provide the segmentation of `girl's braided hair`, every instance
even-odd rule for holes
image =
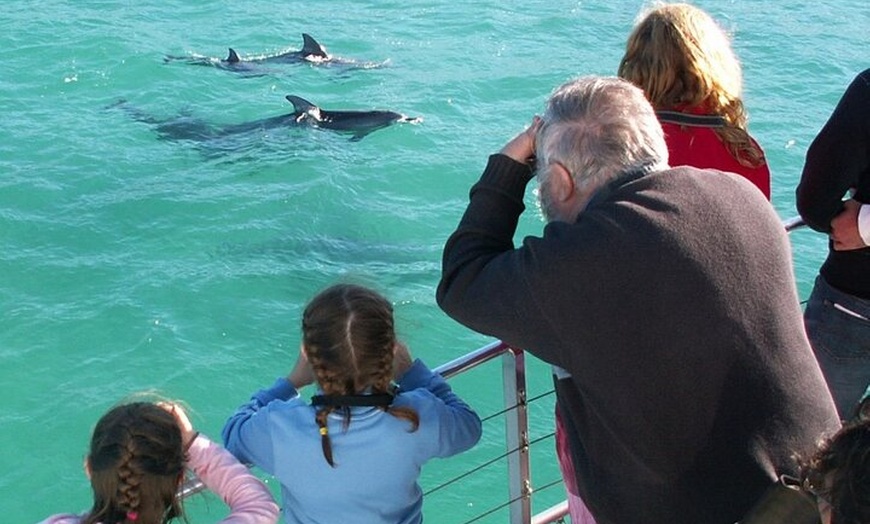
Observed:
[[[87,460],[94,497],[94,505],[82,524],[157,524],[164,524],[184,514],[176,493],[183,476],[185,459],[181,430],[172,414],[151,402],[133,402],[115,407],[101,418],[94,429]]]
[[[397,343],[395,332],[392,306],[386,299],[374,291],[364,287],[350,284],[338,284],[324,290],[311,300],[304,311],[302,321],[303,346],[317,381],[325,396],[342,396],[363,393],[384,394],[392,392],[393,362],[394,350]],[[316,421],[320,429],[324,457],[331,466],[335,466],[327,425],[327,417],[331,412],[340,411],[344,417],[344,430],[350,425],[350,408],[327,405],[319,408],[316,415]],[[415,431],[419,424],[418,415],[412,408],[388,406],[380,409],[411,423],[411,431]]]

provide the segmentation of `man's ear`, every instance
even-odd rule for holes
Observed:
[[[85,456],[84,460],[83,461],[83,469],[86,476],[90,481],[91,478],[91,473],[89,461],[89,456]]]
[[[569,201],[575,194],[576,188],[571,173],[560,163],[554,162],[548,167],[551,171],[553,195],[558,201],[563,203]]]

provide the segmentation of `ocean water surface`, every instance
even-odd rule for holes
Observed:
[[[0,13],[0,49],[5,50],[0,82],[0,419],[0,508],[4,522],[31,523],[54,513],[88,509],[91,496],[81,466],[93,424],[114,402],[147,389],[187,401],[197,428],[217,439],[225,418],[253,392],[291,369],[298,349],[300,310],[317,289],[343,279],[377,287],[394,302],[400,332],[415,354],[434,367],[490,341],[446,318],[434,302],[442,245],[455,226],[487,158],[530,121],[555,86],[578,74],[614,74],[641,1],[411,2],[287,2],[46,0],[38,3],[11,0]],[[773,173],[773,202],[782,219],[794,216],[794,192],[806,149],[854,75],[866,68],[870,9],[862,0],[782,1],[697,1],[729,30],[744,67],[745,96],[752,132],[766,150]],[[335,132],[307,128],[275,129],[201,141],[162,139],[155,126],[132,116],[222,127],[291,112],[284,95],[296,94],[328,109],[389,109],[424,119],[419,125],[394,125],[356,141]],[[301,48],[303,32],[310,33],[334,55],[382,65],[374,68],[281,64],[255,76],[162,60],[166,54],[224,57],[231,46],[247,57]],[[464,523],[507,499],[503,467],[494,466],[426,498],[426,522]],[[482,445],[464,456],[428,464],[423,475],[424,490],[503,452],[502,419],[487,420]],[[552,451],[552,395],[531,406],[534,486],[543,486],[560,477]],[[452,380],[455,389],[486,417],[502,409],[499,366],[490,364]],[[792,234],[798,290],[805,298],[826,249],[825,237],[806,230]],[[226,513],[215,497],[197,495],[188,504],[193,522],[213,522]],[[544,395],[551,385],[546,365],[531,359],[530,396]],[[531,190],[518,237],[541,231]],[[538,512],[563,498],[557,486],[535,493],[534,508]],[[504,509],[478,521],[506,522]]]

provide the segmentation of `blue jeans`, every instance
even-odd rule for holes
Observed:
[[[862,299],[840,291],[830,286],[822,277],[818,276],[804,313],[805,324],[808,336],[837,407],[841,419],[846,420],[853,417],[858,403],[870,383],[870,300]]]

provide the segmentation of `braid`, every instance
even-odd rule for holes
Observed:
[[[392,350],[382,351],[376,368],[373,362],[372,388],[375,393],[385,393],[390,391],[392,382],[393,370],[393,354]]]
[[[306,306],[302,321],[303,344],[311,368],[325,396],[339,396],[360,394],[368,390],[375,394],[390,392],[393,372],[393,352],[396,342],[392,306],[385,298],[367,288],[351,285],[335,285],[321,292]],[[330,466],[334,466],[332,448],[327,425],[328,415],[340,409],[343,415],[343,430],[347,430],[351,420],[351,411],[349,407],[323,406],[316,413],[315,420],[319,428],[324,456]],[[405,407],[380,408],[394,416],[411,421],[413,432],[419,426],[419,418],[413,409]]]
[[[325,407],[317,411],[316,419],[320,432],[322,449],[325,459],[331,467],[335,467],[332,451],[331,442],[328,432],[327,420],[328,414],[336,408],[332,407]]]
[[[118,475],[117,498],[118,507],[126,514],[131,512],[138,513],[140,509],[141,503],[140,487],[142,480],[142,473],[136,462],[136,444],[135,437],[132,433],[129,427],[127,427],[127,436],[125,444],[121,451],[120,461],[117,470]]]
[[[164,523],[184,514],[176,493],[183,475],[185,460],[180,429],[172,414],[149,402],[137,402],[115,407],[100,419],[93,433],[88,461],[94,495],[94,505],[82,524],[112,524],[136,521],[143,524]]]

